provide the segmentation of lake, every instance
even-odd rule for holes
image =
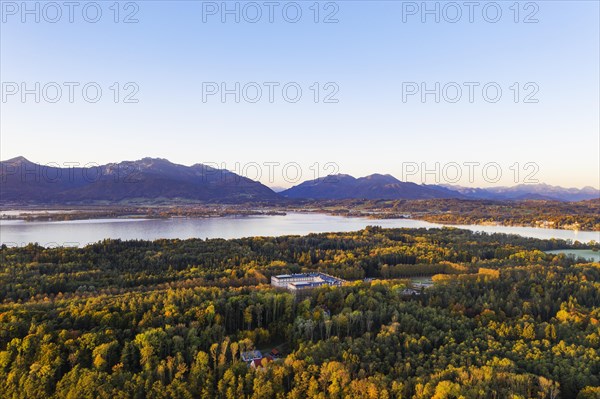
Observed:
[[[587,249],[566,249],[562,250],[558,250],[546,251],[547,253],[554,254],[559,254],[572,255],[576,257],[581,257],[587,260],[596,262],[600,262],[600,252]]]
[[[237,238],[253,236],[305,235],[310,233],[331,232],[343,232],[359,230],[369,225],[375,225],[388,228],[428,228],[443,227],[441,225],[424,221],[408,219],[375,219],[335,216],[320,214],[290,213],[284,216],[255,216],[208,218],[136,219],[96,219],[65,221],[43,221],[27,222],[20,220],[0,220],[0,243],[13,246],[20,246],[34,241],[45,246],[81,246],[108,238],[127,240],[134,239],[153,240],[163,238],[171,239],[204,238]],[[544,239],[555,238],[577,240],[583,242],[600,241],[600,232],[590,232],[522,227],[490,226],[464,225],[455,227],[477,231],[506,233]]]

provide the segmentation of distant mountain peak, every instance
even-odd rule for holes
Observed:
[[[391,178],[395,180],[396,180],[396,178],[389,174],[386,174],[374,173],[363,177],[363,179],[387,179]]]
[[[386,184],[390,184],[403,183],[393,176],[389,174],[380,174],[376,173],[360,178],[359,181],[360,179]]]
[[[162,158],[145,157],[141,159],[136,161],[125,161],[135,164],[148,167],[157,166],[164,166],[166,165],[171,166],[182,166],[184,165],[179,165],[172,162],[166,159]]]
[[[2,189],[0,193],[0,202],[18,202],[57,203],[106,201],[155,200],[159,201],[176,199],[180,200],[230,202],[242,203],[256,201],[275,201],[281,198],[277,194],[263,184],[225,170],[216,173],[207,167],[200,169],[198,165],[193,167],[173,163],[166,159],[146,157],[136,161],[125,161],[87,168],[66,169],[48,165],[44,166],[45,172],[41,178],[23,178],[22,173],[15,173],[14,169],[27,162],[23,156],[6,161],[11,167],[0,170]],[[43,167],[32,162],[27,168]],[[45,179],[45,175],[53,177]]]
[[[380,174],[376,173],[356,179],[349,175],[334,175],[323,178],[307,181],[280,193],[289,198],[334,199],[420,199],[443,198],[463,198],[462,194],[441,188],[433,188],[429,186],[420,186],[413,183],[402,182],[390,174]]]
[[[12,164],[23,164],[23,163],[27,164],[31,164],[32,162],[27,159],[23,156],[18,156],[4,161],[2,161],[3,163]]]

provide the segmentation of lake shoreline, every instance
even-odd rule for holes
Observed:
[[[473,226],[490,227],[515,227],[569,231],[585,233],[591,233],[600,232],[600,230],[584,230],[572,228],[556,228],[545,225],[541,225],[493,222],[474,223],[464,222],[465,223],[432,220],[426,217],[418,217],[421,215],[399,216],[390,217],[384,213],[372,213],[368,214],[360,212],[354,213],[340,213],[323,210],[266,210],[262,211],[256,210],[233,210],[198,213],[189,215],[157,214],[140,213],[136,214],[108,214],[102,211],[66,210],[61,210],[62,214],[52,209],[38,209],[34,210],[15,210],[23,213],[19,215],[4,215],[5,212],[15,212],[11,210],[0,211],[0,222],[5,221],[45,222],[88,221],[121,219],[123,220],[198,219],[225,218],[236,218],[256,216],[285,216],[289,214],[317,214],[348,218],[361,218],[373,220],[417,220],[447,227]],[[22,214],[31,212],[31,216],[22,218]],[[91,212],[98,212],[98,216],[92,216]]]
[[[102,202],[45,204],[41,203],[0,203],[0,215],[10,213],[14,218],[19,211],[28,213],[27,219],[63,220],[141,216],[149,218],[190,217],[210,218],[228,216],[263,215],[276,215],[291,212],[315,212],[337,216],[364,217],[376,220],[385,219],[407,218],[445,225],[465,225],[530,227],[588,232],[592,231],[600,232],[600,200],[569,202],[538,200],[524,200],[520,201],[502,200],[417,199],[389,200],[345,199],[331,200],[323,199],[313,200],[285,199],[278,202],[266,201],[248,201],[243,203],[209,202],[202,203],[191,200],[178,199],[170,201],[129,201],[121,203]]]
[[[529,238],[568,240],[583,243],[600,242],[600,233],[526,227],[487,226],[473,225],[444,225],[417,219],[402,218],[396,219],[377,219],[362,217],[337,216],[314,212],[290,212],[283,215],[229,215],[222,217],[199,218],[192,217],[150,218],[114,218],[55,221],[42,221],[0,220],[2,231],[1,243],[16,245],[25,245],[32,242],[57,244],[85,245],[106,239],[143,240],[205,238],[215,238],[228,239],[261,236],[268,237],[288,235],[307,235],[313,233],[348,232],[361,230],[371,225],[380,226],[384,228],[442,228],[447,227],[486,233],[514,234]]]

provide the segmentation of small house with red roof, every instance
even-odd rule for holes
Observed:
[[[255,359],[251,362],[250,367],[257,369],[265,368],[268,364],[269,363],[273,361],[272,357],[270,356],[266,356],[259,359]]]

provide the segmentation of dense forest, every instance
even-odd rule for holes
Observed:
[[[456,229],[385,229],[371,227],[357,232],[227,240],[104,241],[81,248],[45,248],[33,244],[18,248],[0,247],[0,398],[71,398],[75,399],[132,398],[428,398],[600,398],[600,265],[570,256],[545,254],[545,250],[590,246],[558,240],[541,240],[498,234],[475,233]],[[349,281],[343,287],[320,287],[301,297],[268,285],[271,275],[319,270]],[[248,367],[240,353],[257,348],[267,352],[277,346],[284,356],[259,368]],[[414,276],[432,276],[435,285],[409,297],[404,293]]]

